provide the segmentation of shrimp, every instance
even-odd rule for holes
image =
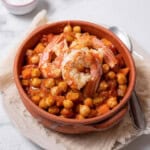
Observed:
[[[101,62],[102,64],[102,56],[100,59],[100,56],[95,57],[96,53],[98,53],[99,52],[94,52],[94,50],[88,50],[82,49],[80,50],[73,50],[67,55],[66,56],[62,63],[62,76],[63,78],[71,88],[80,90],[82,88],[85,86],[85,95],[91,95],[95,93],[97,89],[100,79],[102,75]],[[92,84],[92,88],[90,87]]]
[[[45,78],[50,77],[57,78],[61,76],[61,68],[60,70],[62,59],[63,61],[63,57],[65,52],[68,48],[67,42],[66,41],[63,35],[64,34],[59,34],[61,35],[52,35],[51,41],[50,42],[46,47],[44,50],[44,51],[40,58],[39,67],[44,78],[45,76]]]
[[[100,53],[103,53],[105,62],[112,68],[117,64],[117,60],[114,55],[112,51],[109,47],[109,46],[106,45],[104,40],[103,39],[101,40],[99,39],[95,36],[91,35],[87,33],[83,33],[83,34],[77,37],[76,36],[76,40],[74,40],[70,46],[72,48],[79,48],[88,47],[93,48],[102,52]]]

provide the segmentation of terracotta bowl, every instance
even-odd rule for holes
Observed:
[[[107,29],[99,25],[88,22],[82,21],[62,21],[54,23],[45,25],[35,29],[23,42],[18,50],[17,54],[15,58],[14,67],[14,76],[15,82],[19,92],[21,98],[24,104],[30,113],[40,122],[45,126],[56,131],[73,134],[84,133],[95,131],[99,131],[110,128],[111,127],[120,121],[126,113],[128,109],[128,102],[135,84],[135,68],[133,60],[126,46],[111,32]],[[105,38],[111,41],[122,55],[126,64],[130,69],[129,78],[129,82],[126,94],[120,102],[116,107],[106,114],[97,117],[81,120],[63,118],[50,114],[47,112],[41,109],[31,101],[25,92],[20,82],[19,76],[21,71],[21,67],[23,63],[26,50],[30,48],[32,48],[36,45],[43,34],[54,33],[59,33],[63,31],[64,26],[68,24],[73,25],[77,25],[81,26],[82,30],[90,33],[97,36],[99,38]]]

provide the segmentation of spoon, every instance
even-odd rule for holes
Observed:
[[[136,93],[135,90],[133,90],[130,101],[129,100],[130,106],[130,114],[134,124],[136,128],[142,130],[146,128],[146,123],[144,114],[142,110],[141,104],[140,103],[139,98],[138,98]],[[120,39],[126,46],[130,52],[131,54],[132,52],[132,44],[130,39],[128,35],[123,31],[121,31],[118,27],[112,26],[113,27],[109,27],[109,30],[119,37]]]

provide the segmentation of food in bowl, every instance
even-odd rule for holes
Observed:
[[[30,49],[26,49],[26,54],[23,65],[21,71],[20,77],[21,83],[24,89],[31,101],[44,110],[51,114],[59,116],[65,118],[76,119],[81,120],[87,118],[91,118],[103,115],[107,113],[118,105],[124,96],[126,92],[128,85],[128,77],[129,69],[126,65],[122,57],[122,55],[116,48],[108,39],[104,38],[99,38],[87,32],[83,32],[81,27],[77,25],[73,26],[68,24],[64,28],[63,32],[56,34],[50,33],[42,36],[42,37],[36,45]]]

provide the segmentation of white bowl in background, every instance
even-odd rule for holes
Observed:
[[[21,4],[20,2],[20,4],[16,4],[10,3],[10,2],[6,0],[2,0],[2,1],[4,5],[9,11],[11,13],[17,15],[23,15],[28,13],[35,9],[36,5],[37,7],[38,0],[32,0],[29,2]]]

